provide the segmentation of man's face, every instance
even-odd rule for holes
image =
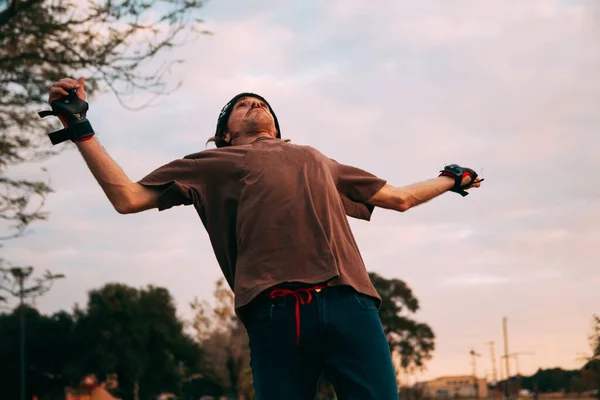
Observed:
[[[273,118],[266,103],[256,97],[243,97],[236,102],[229,117],[227,133],[231,139],[246,136],[253,136],[257,134],[267,132],[275,138],[277,133]]]

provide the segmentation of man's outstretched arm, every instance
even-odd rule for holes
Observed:
[[[157,207],[160,191],[143,186],[130,180],[123,171],[99,143],[96,138],[92,136],[86,140],[76,142],[78,148],[89,168],[116,211],[122,214],[133,213]],[[65,78],[53,84],[50,90],[48,103],[68,95],[67,91],[75,89],[78,98],[86,101],[86,96],[83,77],[77,80]],[[62,123],[66,126],[66,121],[61,118]]]
[[[135,213],[158,207],[158,200],[161,193],[159,190],[147,187],[135,182],[131,181],[124,172],[110,156],[96,139],[96,138],[80,142],[77,142],[77,146],[87,165],[116,211],[121,214]]]
[[[401,187],[397,187],[387,184],[372,197],[367,203],[374,206],[403,212],[418,205],[429,201],[448,191],[454,186],[455,182],[452,178],[445,176],[444,176],[420,182],[407,186]],[[468,176],[463,179],[462,184],[465,185],[471,181],[471,177]],[[471,187],[480,187],[480,182],[475,182]]]

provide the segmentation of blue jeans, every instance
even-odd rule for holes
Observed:
[[[398,400],[398,391],[395,374],[387,341],[383,330],[374,299],[359,293],[349,287],[327,287],[319,292],[312,292],[312,302],[300,306],[300,335],[297,339],[296,298],[292,295],[272,299],[266,296],[258,298],[240,311],[240,317],[248,331],[254,387],[257,400],[312,400],[315,396],[319,379],[323,375],[333,384],[337,397],[341,400]],[[302,297],[306,300],[308,296],[305,292]]]

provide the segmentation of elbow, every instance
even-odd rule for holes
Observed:
[[[114,205],[114,207],[117,212],[118,213],[123,215],[126,214],[130,214],[134,212],[131,208],[125,205],[117,204],[118,205]]]
[[[123,198],[113,202],[113,206],[117,213],[122,214],[131,214],[137,212],[133,203],[130,199],[126,198]]]
[[[408,203],[403,202],[399,202],[396,206],[396,211],[403,212],[408,211],[413,206]]]
[[[403,203],[396,205],[396,211],[403,212],[407,211],[412,207],[408,204]]]
[[[414,206],[414,202],[412,200],[411,196],[407,193],[403,191],[399,191],[396,196],[395,202],[394,203],[394,207],[396,211],[403,212],[407,211],[413,207]]]
[[[156,190],[147,190],[138,185],[139,187],[133,187],[133,190],[122,192],[115,198],[111,199],[114,209],[120,214],[129,214],[138,213],[150,209],[159,207],[159,202],[160,192]],[[170,204],[171,207],[174,204]]]
[[[407,211],[415,205],[414,198],[408,191],[403,188],[398,188],[390,185],[386,185],[367,202],[370,204],[376,206],[401,212]]]

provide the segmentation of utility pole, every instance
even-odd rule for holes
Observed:
[[[533,355],[536,353],[530,352],[515,352],[507,355],[507,356],[515,359],[515,363],[517,379],[517,383],[518,387],[517,388],[518,392],[520,391],[521,387],[521,376],[519,362],[519,355]]]
[[[20,340],[20,400],[26,400],[26,348],[25,343],[26,339],[25,326],[25,299],[39,296],[50,290],[53,281],[65,277],[61,274],[51,274],[48,270],[42,278],[36,278],[36,285],[28,287],[25,286],[25,282],[31,275],[33,271],[33,267],[29,266],[27,267],[15,267],[8,269],[0,268],[0,290],[6,292],[19,299]]]
[[[497,388],[498,380],[496,365],[495,348],[495,342],[493,341],[489,341],[491,342],[486,343],[490,345],[491,354],[492,372],[492,380],[491,378],[493,389],[493,396],[494,398],[498,398],[498,386]]]
[[[24,288],[24,280],[32,273],[32,267],[27,269],[12,269],[11,272],[14,278],[18,281],[19,289],[18,293],[19,301],[20,336],[20,356],[21,360],[20,365],[20,386],[21,400],[25,400],[25,392],[26,388],[25,381],[26,374],[25,365],[26,360],[25,351],[25,320],[24,297],[25,293]]]
[[[505,388],[505,400],[510,400],[510,392],[509,388],[510,378],[510,370],[508,352],[508,345],[507,322],[507,318],[503,316],[503,326],[504,346],[505,368],[506,373]]]
[[[477,400],[480,400],[479,387],[477,373],[476,361],[476,357],[481,357],[481,355],[477,353],[476,353],[474,349],[470,350],[470,354],[472,357],[473,377],[474,381],[474,385],[475,395]]]
[[[496,362],[494,345],[495,345],[494,341],[491,341],[487,343],[490,345],[491,353],[492,373],[492,384],[496,386],[497,381],[497,377]]]

